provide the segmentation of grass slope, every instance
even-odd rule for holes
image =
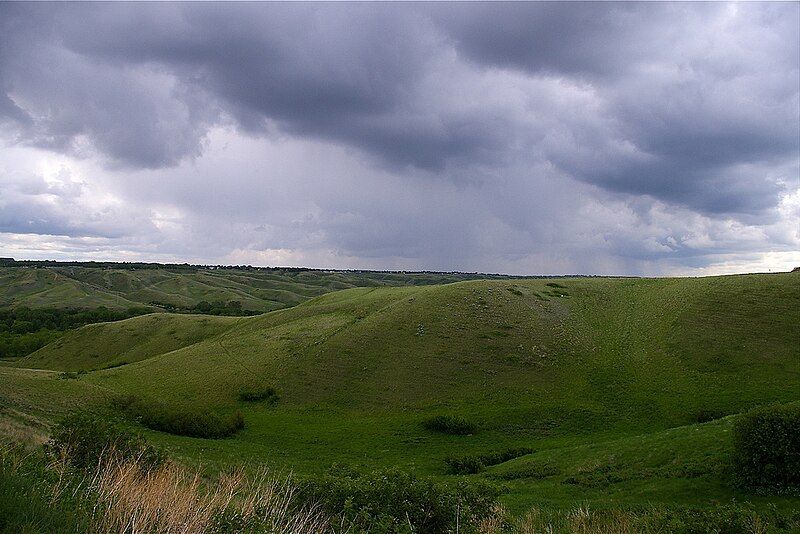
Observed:
[[[421,285],[448,283],[478,277],[470,274],[444,273],[348,272],[293,269],[213,269],[186,266],[179,269],[161,268],[114,268],[112,264],[102,267],[63,265],[52,266],[0,267],[0,307],[62,307],[91,308],[101,306],[113,308],[126,308],[157,303],[179,307],[191,307],[202,301],[240,301],[245,310],[265,312],[296,305],[313,297],[333,291],[358,287]]]
[[[54,342],[14,363],[16,367],[57,370],[62,371],[83,371],[120,366],[185,347],[221,333],[236,323],[239,319],[231,317],[185,315],[160,313],[141,316],[114,322],[91,324],[69,332]]]
[[[729,498],[757,499],[728,490],[718,466],[725,460],[728,419],[703,425],[694,424],[700,410],[732,415],[759,404],[797,401],[800,367],[800,273],[684,279],[586,279],[478,281],[438,286],[352,289],[320,296],[293,308],[244,319],[193,344],[114,369],[91,372],[68,386],[46,373],[18,375],[18,368],[0,372],[0,400],[21,412],[46,402],[47,395],[81,397],[90,405],[113,393],[132,393],[180,407],[202,407],[222,412],[242,409],[248,427],[228,440],[204,440],[148,433],[183,458],[220,467],[248,459],[305,472],[318,472],[337,462],[368,470],[389,465],[444,477],[446,456],[492,452],[511,447],[531,447],[537,452],[476,476],[500,476],[516,469],[534,474],[509,479],[508,504],[519,509],[546,498],[556,506],[572,506],[578,501],[605,503],[669,502],[698,505]],[[457,415],[479,425],[478,434],[452,437],[427,431],[421,422],[438,413]],[[239,390],[271,384],[280,390],[281,402],[275,407],[239,403]],[[38,388],[36,401],[26,398],[26,391]]]

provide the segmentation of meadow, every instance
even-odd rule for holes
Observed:
[[[323,502],[329,496],[318,485],[363,496],[363,480],[389,469],[418,480],[455,487],[463,482],[497,488],[497,502],[513,521],[572,530],[574,512],[663,518],[662,524],[692,525],[674,518],[686,513],[731,515],[797,517],[800,503],[797,493],[763,491],[737,485],[731,467],[734,429],[744,413],[761,405],[798,406],[800,384],[800,273],[696,278],[590,278],[469,280],[443,284],[357,287],[308,291],[292,306],[250,317],[155,313],[75,329],[28,356],[0,365],[0,427],[8,440],[41,445],[55,422],[78,406],[135,431],[187,469],[198,469],[209,478],[237,466],[253,473],[264,468],[306,479]],[[199,283],[252,288],[236,293],[267,295],[255,276],[235,275],[162,273],[131,274],[131,278],[164,277],[173,294],[191,295],[181,305],[215,297],[196,293]],[[121,304],[151,302],[153,289],[131,289],[126,292],[107,292]],[[69,302],[72,289],[61,288],[57,298],[40,291],[18,290],[14,299]],[[116,273],[72,276],[73,283],[120,287]],[[238,413],[244,423],[221,438],[213,421],[228,421]],[[211,430],[182,431],[186,419],[202,419]],[[774,521],[789,530],[799,523]],[[14,274],[41,280],[44,274]]]

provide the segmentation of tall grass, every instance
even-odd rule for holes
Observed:
[[[262,470],[248,477],[241,468],[221,475],[215,480],[204,479],[199,472],[168,461],[155,468],[135,457],[122,456],[114,451],[106,451],[98,465],[88,470],[79,470],[63,456],[48,463],[43,455],[23,451],[18,448],[0,447],[0,532],[74,532],[136,534],[177,533],[186,534],[248,532],[307,534],[332,531],[329,520],[318,507],[298,501],[293,481]]]
[[[296,506],[294,498],[295,487],[286,479],[280,479],[263,470],[254,477],[247,477],[241,469],[221,476],[215,483],[204,482],[199,473],[171,463],[154,470],[146,470],[136,462],[122,462],[110,461],[96,471],[89,482],[88,490],[96,496],[97,506],[93,523],[100,532],[139,533],[176,533],[235,532],[250,531],[298,534],[323,532],[328,530],[326,518],[313,507]]]

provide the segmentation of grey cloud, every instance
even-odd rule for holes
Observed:
[[[799,6],[738,6],[753,23],[752,28],[737,22],[718,28],[722,37],[704,35],[710,25],[725,17],[731,5],[493,3],[487,4],[420,6],[360,4],[178,4],[53,6],[10,9],[34,28],[36,18],[50,19],[50,31],[33,29],[42,39],[24,61],[34,67],[12,82],[32,103],[55,102],[58,112],[40,110],[40,128],[32,134],[35,143],[56,148],[70,145],[78,135],[88,135],[100,150],[125,163],[148,167],[165,166],[201,152],[204,133],[224,109],[245,130],[256,134],[276,128],[292,135],[327,139],[360,148],[393,167],[413,166],[439,173],[455,161],[481,163],[501,161],[510,146],[531,142],[531,123],[499,109],[443,110],[440,102],[454,87],[444,78],[432,87],[423,85],[449,47],[486,68],[516,68],[535,76],[575,77],[576,83],[590,83],[615,129],[595,132],[600,139],[616,136],[650,157],[648,165],[632,164],[613,152],[593,155],[600,168],[581,168],[562,147],[542,155],[581,179],[616,191],[653,196],[711,212],[759,211],[776,198],[776,189],[769,183],[751,206],[744,198],[706,202],[695,193],[737,162],[796,156],[798,142],[796,69],[798,30],[789,23]],[[775,79],[775,70],[785,74],[773,87],[781,96],[758,94],[766,73]],[[734,56],[720,52],[749,37],[756,52]],[[563,118],[574,137],[580,136],[585,121]],[[579,151],[591,150],[596,141],[582,139]],[[529,109],[534,116],[551,113],[548,108]],[[176,87],[151,90],[172,81]]]
[[[223,251],[226,240],[237,247],[317,247],[360,258],[405,257],[444,266],[449,261],[468,266],[478,255],[508,258],[509,265],[533,251],[572,256],[605,250],[626,262],[700,256],[710,250],[742,252],[718,231],[704,249],[694,246],[693,230],[674,230],[674,219],[695,215],[698,229],[722,221],[762,227],[785,221],[778,204],[800,186],[799,6],[795,4],[579,3],[333,4],[8,4],[0,4],[0,122],[6,142],[42,147],[89,161],[104,157],[110,187],[135,206],[177,205],[187,225],[220,225],[220,233],[188,229],[201,247]],[[210,168],[203,166],[213,132],[223,127],[249,138],[319,143],[343,149],[330,158],[336,171],[322,166],[305,171],[302,157],[271,152],[271,159],[247,155]],[[629,217],[604,210],[586,226],[571,219],[593,202],[631,208]],[[25,218],[23,204],[6,208],[6,227]],[[673,215],[648,223],[653,206],[667,206]],[[640,224],[648,229],[626,235],[619,227]],[[159,246],[178,246],[183,236],[165,238]]]

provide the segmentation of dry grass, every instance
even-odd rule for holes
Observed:
[[[65,491],[82,493],[92,502],[91,521],[94,532],[128,534],[173,533],[194,534],[237,531],[296,534],[313,534],[332,531],[328,518],[316,508],[296,504],[295,489],[290,478],[275,476],[263,469],[254,476],[247,476],[242,469],[223,474],[215,481],[204,480],[198,471],[192,471],[170,461],[157,468],[148,470],[137,460],[122,460],[108,455],[95,471],[77,484],[69,479],[67,464],[62,459],[53,463],[50,468],[57,474],[57,480],[51,487],[52,503],[61,498]]]

